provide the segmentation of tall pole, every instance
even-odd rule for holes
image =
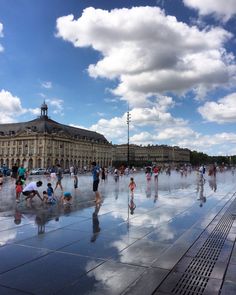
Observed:
[[[127,132],[127,166],[129,169],[130,161],[130,156],[129,141],[129,127],[131,115],[129,111],[129,107],[128,109],[127,114],[127,127],[128,125]]]

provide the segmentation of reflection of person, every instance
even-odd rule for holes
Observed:
[[[2,189],[3,183],[3,175],[0,171],[0,191]]]
[[[14,219],[14,223],[17,225],[21,223],[22,215],[22,214],[16,206],[15,210]]]
[[[47,221],[47,214],[46,216],[45,212],[38,212],[38,213],[35,218],[35,221],[38,226],[38,234],[43,234],[45,231],[45,225]]]
[[[131,197],[130,200],[129,208],[130,210],[130,214],[133,215],[134,213],[134,209],[135,211],[136,206],[134,202],[134,197]]]
[[[25,200],[30,199],[32,200],[35,195],[37,195],[41,200],[42,202],[43,200],[40,195],[38,191],[38,189],[41,185],[42,187],[42,181],[37,181],[39,182],[32,182],[27,185],[23,190],[23,195],[26,196]]]
[[[78,177],[75,173],[74,175],[74,189],[77,189],[78,187]]]
[[[147,183],[146,192],[146,197],[149,198],[151,197],[151,183],[149,182]]]
[[[216,178],[214,175],[213,178],[212,176],[210,180],[209,178],[209,185],[214,192],[216,192],[217,189]]]
[[[158,185],[156,181],[155,185],[154,189],[155,187],[154,201],[155,204],[158,198]]]
[[[90,241],[93,242],[95,242],[98,236],[100,231],[101,231],[101,229],[99,225],[98,215],[99,209],[100,211],[101,204],[96,204],[95,209],[92,215],[93,229],[93,234]]]
[[[200,202],[199,206],[201,207],[204,205],[202,204],[206,202],[206,197],[203,195],[204,191],[204,180],[202,179],[198,182],[198,186],[197,190],[199,193],[199,197],[198,199]]]
[[[115,186],[115,192],[114,190],[115,194],[115,199],[117,200],[119,196],[119,185],[117,182]]]
[[[99,192],[98,191],[99,180],[100,170],[99,166],[95,163],[97,162],[92,162],[92,167],[93,183],[93,191],[95,194],[95,202],[97,203],[101,201],[101,197]]]

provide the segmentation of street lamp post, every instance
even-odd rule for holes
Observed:
[[[129,141],[129,127],[131,116],[130,111],[129,113],[129,109],[128,108],[127,115],[127,127],[128,125],[127,132],[127,166],[129,169],[130,160],[130,156]]]

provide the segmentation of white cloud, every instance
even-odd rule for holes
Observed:
[[[174,104],[173,100],[169,97],[160,97],[155,103],[153,102],[151,107],[140,108],[136,108],[130,109],[130,130],[136,133],[139,128],[147,127],[152,128],[166,128],[172,126],[185,126],[188,122],[180,118],[174,118],[167,110],[173,106]],[[122,143],[126,142],[127,134],[127,111],[120,117],[115,117],[111,119],[107,119],[101,118],[97,123],[92,125],[89,129],[104,134],[109,141],[113,141],[117,142]]]
[[[105,119],[100,119],[97,123],[92,125],[89,129],[97,132],[100,133],[104,134],[109,141],[113,141],[113,140],[117,142],[122,143],[126,142],[127,133],[126,114],[124,114],[123,117],[115,117],[109,120]]]
[[[45,81],[41,83],[41,87],[43,88],[50,89],[52,88],[52,82],[48,81]]]
[[[198,110],[202,117],[206,120],[212,122],[223,123],[236,122],[236,93],[232,93],[218,100],[218,102],[210,101],[212,102],[207,102],[202,106],[198,108]]]
[[[157,96],[168,91],[179,94],[183,94],[190,90],[194,90],[198,96],[205,95],[206,91],[210,90],[220,85],[227,85],[235,74],[234,56],[224,50],[224,45],[232,36],[229,32],[219,27],[200,30],[195,25],[191,27],[182,22],[178,22],[174,16],[167,16],[157,7],[138,7],[118,9],[107,11],[90,7],[85,9],[81,17],[75,20],[73,15],[64,16],[57,19],[57,36],[72,43],[76,47],[91,47],[101,53],[101,59],[95,64],[89,65],[88,70],[90,76],[95,78],[99,77],[118,80],[118,86],[112,90],[113,94],[127,101],[133,106],[144,106],[150,97]]]
[[[218,18],[222,18],[223,22],[229,20],[232,16],[236,15],[236,4],[235,0],[229,0],[225,1],[219,0],[183,0],[184,4],[189,7],[198,10],[200,15],[205,15],[212,14],[216,16]]]
[[[219,151],[218,154],[228,155],[230,154],[234,154],[236,141],[236,133],[230,133],[225,132],[221,133],[209,135],[197,134],[196,135],[195,137],[187,138],[184,139],[176,142],[178,146],[184,146],[190,148],[188,149],[196,150],[204,152],[208,154],[217,155],[217,151]]]
[[[53,99],[46,99],[46,103],[53,107],[52,113],[58,115],[62,115],[63,117],[64,113],[63,111],[64,109],[64,101],[61,99],[55,98],[51,98]]]
[[[0,37],[3,37],[3,25],[4,24],[0,23]],[[3,52],[4,51],[4,47],[0,44],[0,52]]]
[[[23,114],[27,111],[26,110],[22,108],[20,98],[16,97],[18,96],[13,96],[10,92],[3,89],[0,92],[0,123],[6,123],[15,122],[15,117]]]
[[[161,141],[167,142],[167,140],[173,142],[173,145],[175,145],[174,143],[182,139],[196,137],[197,135],[198,134],[188,127],[186,127],[176,126],[176,127],[160,129],[161,130],[155,129],[152,133],[147,131],[138,133],[138,134],[133,135],[130,139],[131,142],[135,144],[155,144]]]

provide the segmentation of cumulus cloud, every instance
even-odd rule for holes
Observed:
[[[204,119],[211,122],[224,123],[236,122],[236,93],[232,93],[218,100],[217,102],[213,101],[207,102],[202,106],[198,108],[198,111]]]
[[[134,108],[129,111],[130,115],[130,131],[137,132],[141,128],[149,127],[150,128],[165,128],[173,126],[185,126],[188,122],[180,118],[174,118],[167,110],[172,107],[173,103],[172,99],[169,97],[162,97],[164,98],[157,101],[150,107],[138,108]],[[99,119],[97,123],[92,125],[89,129],[100,133],[105,134],[108,140],[123,143],[126,141],[127,135],[127,113],[125,112],[122,116],[109,119],[105,119],[103,118]]]
[[[3,37],[3,25],[4,24],[0,23],[0,37]],[[0,52],[3,52],[4,50],[3,46],[0,44]]]
[[[160,129],[156,129],[155,132],[151,132],[153,133],[147,131],[141,132],[132,136],[130,139],[131,142],[135,144],[156,144],[156,143],[161,141],[166,142],[167,140],[174,143],[177,141],[187,138],[197,137],[197,133],[188,127],[186,127],[176,126],[176,127]],[[183,146],[182,143],[181,146]]]
[[[184,148],[190,148],[188,149],[204,152],[210,155],[226,155],[235,154],[236,148],[235,150],[236,138],[236,133],[229,133],[225,132],[221,133],[204,135],[195,131],[188,127],[180,127],[167,128],[163,129],[156,129],[152,132],[147,131],[143,131],[132,136],[131,135],[130,142],[138,145],[157,144],[168,144],[172,146],[178,146]]]
[[[53,114],[60,115],[64,115],[64,111],[63,113],[64,107],[64,101],[61,99],[57,98],[53,98],[51,99],[46,99],[46,103],[51,106],[52,106],[52,110]]]
[[[178,22],[174,16],[167,16],[159,7],[139,7],[116,9],[109,11],[90,7],[85,9],[81,17],[76,20],[72,14],[58,18],[56,23],[57,37],[70,42],[76,47],[90,47],[101,53],[101,59],[95,64],[89,65],[88,70],[90,77],[98,78],[117,79],[118,83],[116,88],[112,89],[112,93],[128,101],[133,106],[144,106],[150,97],[169,92],[183,94],[191,90],[195,91],[198,96],[203,95],[208,91],[220,85],[226,85],[235,74],[234,57],[224,49],[224,45],[232,36],[229,32],[219,27],[210,28],[201,30],[194,26],[190,26],[182,22]]]
[[[13,96],[10,92],[3,89],[0,92],[0,123],[6,123],[15,122],[15,117],[21,115],[27,111],[23,108],[22,109],[20,98],[16,97],[18,96]]]
[[[218,18],[220,18],[224,21],[225,21],[229,20],[232,16],[236,15],[236,4],[235,0],[229,0],[225,1],[219,0],[183,0],[184,4],[189,7],[198,10],[200,15],[205,15],[212,14]]]
[[[223,133],[219,133],[210,135],[196,134],[196,137],[186,138],[178,141],[177,139],[176,143],[177,145],[182,146],[188,147],[189,149],[201,151],[206,153],[210,155],[210,154],[214,155],[219,154],[226,155],[235,154],[236,134],[236,133],[224,132]]]

